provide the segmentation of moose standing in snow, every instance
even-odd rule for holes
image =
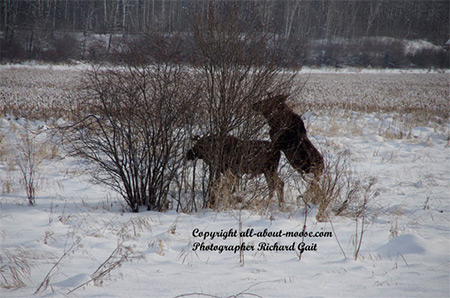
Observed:
[[[274,149],[283,151],[291,166],[301,174],[308,174],[312,173],[316,178],[320,177],[324,167],[323,157],[307,137],[307,133],[303,121],[300,116],[293,112],[285,103],[287,95],[277,95],[253,104],[253,109],[263,115],[267,121],[270,128],[269,134],[273,144]]]
[[[283,151],[289,163],[302,177],[309,185],[306,194],[301,196],[306,202],[311,201],[314,205],[320,202],[319,211],[319,216],[323,216],[328,203],[323,201],[323,196],[319,182],[320,178],[324,169],[324,162],[322,156],[307,137],[307,133],[303,121],[300,116],[293,112],[286,104],[287,95],[279,95],[277,96],[269,96],[269,98],[253,104],[252,108],[263,115],[267,122],[270,128],[269,134],[273,144],[273,149]],[[313,174],[312,180],[304,174]]]
[[[229,170],[234,176],[239,177],[245,174],[250,174],[252,178],[261,174],[264,174],[269,190],[269,199],[271,199],[276,189],[280,205],[284,201],[283,194],[284,183],[278,175],[278,166],[281,154],[279,150],[274,149],[270,141],[254,140],[245,140],[232,136],[228,135],[224,137],[212,136],[194,137],[195,145],[187,151],[186,156],[188,160],[202,159],[206,164],[221,174],[225,174]]]

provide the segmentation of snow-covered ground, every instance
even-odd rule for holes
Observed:
[[[55,297],[67,296],[88,297],[287,297],[450,297],[450,122],[447,117],[432,121],[401,115],[397,112],[358,111],[338,109],[328,113],[310,110],[303,115],[313,142],[324,152],[345,152],[354,175],[360,179],[374,182],[374,194],[369,201],[361,248],[355,261],[355,252],[361,236],[361,219],[357,222],[349,216],[333,216],[329,222],[318,222],[315,217],[316,207],[308,211],[305,230],[323,237],[303,237],[288,233],[302,231],[305,221],[305,206],[295,207],[295,198],[288,196],[289,210],[281,212],[275,205],[267,212],[257,212],[233,210],[221,212],[207,210],[186,214],[169,211],[165,213],[143,212],[137,214],[126,212],[123,200],[110,190],[90,182],[89,177],[82,172],[73,158],[60,159],[61,152],[45,142],[45,122],[5,116],[0,121],[1,148],[0,161],[1,190],[0,201],[0,272],[12,285],[14,280],[8,270],[13,267],[23,276],[24,286],[17,289],[0,288],[0,297],[31,297],[36,291],[36,296]],[[28,206],[15,159],[15,143],[26,125],[44,131],[39,137],[51,158],[43,160],[39,168],[39,184],[35,207]],[[242,253],[225,250],[241,248],[242,243],[248,250]],[[305,248],[300,260],[298,246]],[[273,250],[275,243],[285,251]],[[439,83],[448,85],[448,77]]]

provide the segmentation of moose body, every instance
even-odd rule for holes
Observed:
[[[308,138],[304,123],[300,116],[293,112],[285,103],[287,95],[278,95],[258,102],[253,105],[254,110],[262,114],[267,121],[270,128],[269,134],[273,144],[274,149],[283,151],[291,166],[301,174],[308,174],[312,173],[316,178],[320,176],[324,167],[323,157]]]
[[[278,166],[281,155],[280,151],[274,148],[270,141],[256,140],[246,140],[231,136],[220,137],[214,136],[204,136],[195,138],[195,143],[193,147],[187,151],[186,156],[187,160],[201,159],[213,169],[224,175],[228,170],[237,177],[239,177],[245,174],[249,174],[253,177],[264,174],[269,190],[269,197],[273,197],[273,193],[276,189],[280,205],[283,201],[283,190],[284,184],[277,174]]]

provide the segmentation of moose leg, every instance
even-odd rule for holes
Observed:
[[[205,207],[210,208],[216,209],[217,208],[218,200],[217,195],[218,195],[217,191],[217,187],[219,184],[221,177],[221,176],[219,171],[215,171],[213,176],[211,176],[211,174],[208,182],[208,186],[209,198],[206,202]]]
[[[315,169],[314,170],[314,174],[312,178],[309,183],[309,187],[308,189],[312,194],[312,203],[314,204],[318,204],[318,203],[323,201],[324,199],[324,194],[322,193],[322,189],[320,184],[321,170],[320,172]]]
[[[276,182],[277,193],[279,201],[279,205],[283,204],[284,202],[284,183],[282,179],[276,174],[275,175],[276,179],[277,183]]]
[[[279,207],[284,201],[284,182],[279,177],[276,171],[275,172],[271,172],[265,171],[267,172],[264,172],[265,177],[269,190],[269,202],[272,198],[274,192],[276,189],[279,202]]]
[[[270,173],[264,172],[264,174],[269,191],[269,202],[272,199],[274,190],[274,182],[272,176],[271,177]]]

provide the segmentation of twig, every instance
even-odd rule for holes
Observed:
[[[202,296],[209,297],[220,298],[220,296],[210,295],[211,294],[198,293],[194,292],[194,293],[183,294],[173,297],[176,298],[186,297],[193,296]]]
[[[121,245],[123,244],[118,244],[118,245],[110,255],[96,270],[92,275],[94,276],[89,280],[76,287],[68,292],[67,294],[70,294],[78,289],[83,287],[93,281],[95,282],[96,281],[102,277],[109,273],[122,263],[122,262],[128,258],[129,254],[128,252],[121,255],[120,259],[114,262],[110,263],[108,267],[105,269],[101,271],[101,269],[107,265],[110,261],[112,259],[119,253],[121,253],[122,249],[125,248]]]
[[[408,268],[409,266],[407,262],[403,255],[400,253],[399,254],[405,263]]]
[[[334,226],[330,218],[328,217],[329,222],[330,222],[333,233],[333,234],[335,237],[339,247],[340,247],[341,251],[343,254],[345,259],[347,258],[345,252],[342,247],[335,231]]]
[[[306,222],[307,224],[308,212],[308,206],[305,198],[303,198],[305,206],[305,210],[304,221],[302,233],[302,243],[304,243],[306,229],[307,227]],[[301,261],[302,257],[303,251],[300,251],[299,254],[299,261]]]
[[[357,214],[356,221],[356,232],[355,237],[356,235],[355,246],[355,261],[357,260],[362,243],[363,236],[365,231],[364,229],[365,225],[366,212],[367,204],[367,197],[365,194],[362,208],[362,216],[361,229],[359,237],[359,240],[358,237],[358,216]]]
[[[256,283],[248,287],[242,291],[236,294],[226,297],[229,298],[236,298],[240,296],[244,295],[262,298],[263,296],[247,292],[248,290],[261,284],[269,283],[278,282],[281,280],[279,278],[278,280],[266,281]],[[194,293],[183,294],[175,296],[174,298],[188,297],[191,296],[201,296],[218,298],[221,296],[216,296],[216,295],[193,292]]]
[[[49,283],[49,278],[53,271],[60,263],[74,248],[78,246],[81,240],[82,239],[77,239],[68,250],[63,253],[63,254],[58,260],[52,267],[43,280],[37,289],[34,293],[35,294],[36,294],[41,291],[41,289],[45,284],[45,288],[43,289],[44,291],[47,287]]]

